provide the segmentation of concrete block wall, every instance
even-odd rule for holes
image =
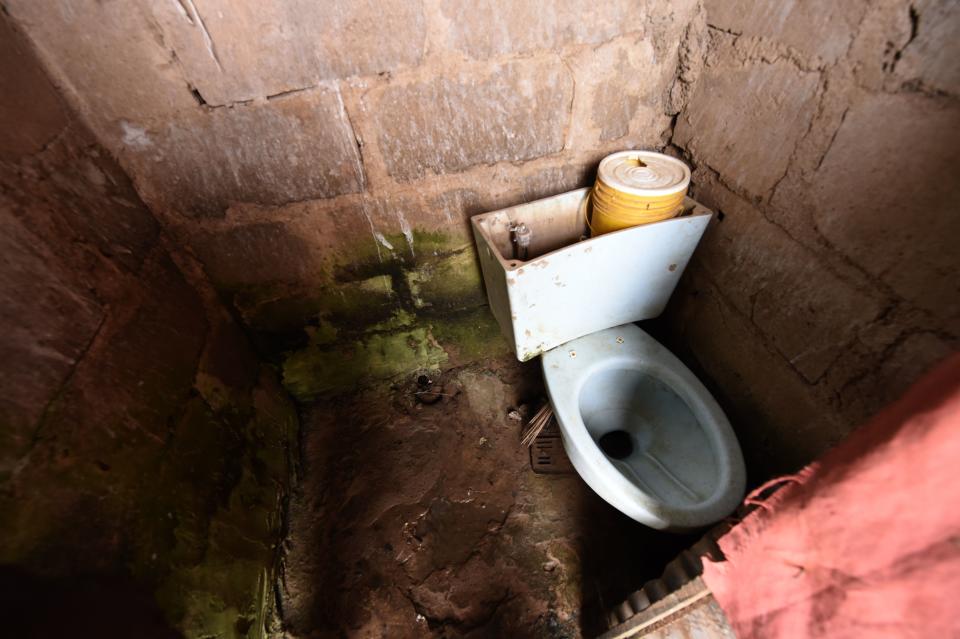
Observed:
[[[15,636],[171,636],[171,626],[189,636],[260,636],[270,615],[283,511],[297,457],[297,415],[275,374],[256,359],[251,344],[190,257],[170,249],[171,241],[120,167],[78,118],[52,84],[21,34],[0,16],[0,250],[0,588],[6,596],[4,631]]]
[[[673,345],[700,368],[726,403],[756,477],[795,470],[837,441],[887,403],[898,397],[920,374],[957,348],[960,337],[960,255],[955,244],[960,235],[960,63],[960,10],[953,2],[762,2],[705,2],[709,38],[703,70],[675,129],[672,144],[692,165],[695,196],[720,213],[705,237],[668,309],[665,324],[672,328]]]
[[[101,141],[118,160],[179,248],[197,257],[215,285],[260,336],[264,352],[306,349],[315,355],[287,368],[288,383],[304,400],[331,389],[326,382],[313,383],[369,347],[363,330],[404,334],[419,345],[411,364],[450,361],[457,344],[437,345],[442,326],[419,332],[419,325],[485,303],[473,254],[468,215],[587,185],[598,160],[610,151],[633,147],[663,148],[693,80],[706,27],[697,0],[670,3],[568,0],[542,4],[503,0],[406,0],[261,3],[256,1],[196,0],[58,3],[9,0],[4,6],[31,39],[52,76]],[[334,386],[344,389],[378,368],[363,357]],[[495,338],[496,330],[483,313],[472,313],[460,326]],[[454,278],[458,287],[430,283],[437,277]],[[379,375],[393,375],[399,368],[388,366]]]
[[[423,365],[437,366],[501,347],[484,304],[466,220],[469,215],[589,184],[598,159],[619,148],[666,148],[694,166],[693,193],[721,213],[705,238],[665,318],[673,346],[710,381],[735,420],[751,466],[759,476],[794,469],[843,436],[957,344],[956,234],[957,12],[952,3],[938,0],[640,2],[564,0],[552,3],[440,0],[311,3],[198,0],[62,3],[6,0],[3,6],[28,36],[56,85],[130,177],[177,251],[193,256],[267,353],[278,353],[287,387],[304,401]]]

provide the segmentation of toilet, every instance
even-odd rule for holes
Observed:
[[[576,471],[595,492],[627,516],[652,528],[680,531],[702,527],[722,519],[737,507],[744,491],[745,473],[741,450],[726,416],[702,383],[670,352],[636,325],[630,324],[599,331],[556,347],[541,356],[546,387],[562,436],[564,447]]]
[[[587,188],[471,217],[490,309],[521,362],[541,357],[545,383],[566,451],[576,471],[595,492],[621,512],[648,527],[677,532],[704,527],[725,518],[739,505],[745,486],[745,469],[739,445],[724,412],[695,375],[635,323],[661,314],[713,213],[688,196],[678,217],[588,238],[583,212],[590,196]],[[518,228],[522,232],[523,252],[517,251]]]

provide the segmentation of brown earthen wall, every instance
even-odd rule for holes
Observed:
[[[750,466],[758,476],[792,470],[809,461],[902,393],[919,375],[957,348],[960,331],[960,214],[960,9],[955,2],[885,0],[877,2],[762,2],[710,0],[705,3],[708,37],[704,69],[675,129],[671,144],[694,166],[694,195],[718,212],[664,318],[673,329],[673,346],[699,365],[729,409]]]
[[[161,630],[167,624],[194,636],[211,636],[238,623],[258,629],[269,612],[270,586],[262,577],[275,571],[283,500],[292,475],[298,425],[292,404],[272,372],[257,361],[249,341],[220,302],[200,269],[184,253],[172,258],[169,240],[121,168],[62,99],[19,32],[3,17],[0,21],[0,316],[0,589],[5,593],[7,629],[18,636],[108,635],[113,636],[170,636]],[[123,607],[141,604],[138,593],[153,603],[129,613],[130,627]],[[22,605],[10,603],[11,592],[25,592]],[[79,592],[89,589],[102,595],[85,601]],[[55,616],[37,612],[46,606],[59,611]]]
[[[446,246],[470,244],[468,215],[585,185],[602,155],[624,147],[661,148],[670,137],[672,119],[683,105],[696,72],[685,65],[706,31],[696,0],[661,4],[626,0],[531,3],[506,0],[406,0],[261,3],[212,0],[56,3],[10,0],[7,9],[30,36],[48,68],[104,144],[128,172],[141,195],[181,247],[196,254],[219,289],[244,297],[238,304],[253,325],[261,319],[260,305],[309,296],[336,278],[338,269],[369,253],[383,262],[416,255],[414,232],[442,233]]]

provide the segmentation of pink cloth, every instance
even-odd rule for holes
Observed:
[[[960,638],[960,353],[948,359],[894,403],[797,476],[794,484],[781,489],[719,541],[728,561],[719,563],[705,562],[704,578],[741,639],[775,637],[825,637],[836,638],[889,637]]]

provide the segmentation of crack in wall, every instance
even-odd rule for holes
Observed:
[[[565,151],[572,144],[574,132],[575,108],[577,93],[577,80],[575,72],[567,59],[562,56],[558,56],[558,58],[569,74],[571,81],[571,94],[569,103],[567,107],[568,115],[563,136],[563,145],[559,152]]]
[[[951,93],[943,89],[931,87],[920,78],[915,78],[902,82],[895,90],[889,90],[885,87],[881,90],[885,93],[894,95],[899,94],[917,94],[936,99],[943,99],[956,100],[960,99],[960,94]]]
[[[891,74],[895,72],[897,65],[901,59],[904,52],[907,48],[917,37],[919,25],[919,14],[915,6],[911,4],[908,8],[908,16],[910,23],[910,32],[907,40],[898,48],[892,53],[891,60],[883,63],[882,69]],[[892,43],[887,44],[892,46]]]
[[[814,170],[815,172],[819,170],[833,146],[850,110],[850,107],[846,107],[841,115],[839,124],[834,131],[829,140],[824,151],[818,160]]]
[[[721,27],[711,23],[707,22],[706,24],[709,29],[732,36],[736,38],[742,37],[743,33],[730,29]]]
[[[359,190],[362,194],[368,189],[366,172],[364,167],[363,146],[363,142],[358,134],[356,129],[346,108],[342,93],[341,87],[338,83],[335,87],[335,92],[339,114],[343,123],[349,130],[350,134],[353,139],[352,149],[354,153],[354,158],[356,175],[358,182]]]
[[[731,313],[738,315],[746,323],[753,327],[753,334],[762,346],[771,356],[784,363],[795,376],[800,381],[807,387],[817,387],[819,382],[811,382],[777,346],[769,335],[754,322],[753,318],[739,310],[731,299],[727,297],[717,280],[705,269],[699,269],[698,275],[706,281],[712,290],[716,298],[722,321],[724,308]],[[709,370],[704,365],[700,367]]]
[[[65,395],[80,366],[97,341],[107,323],[109,314],[108,309],[104,306],[104,311],[97,326],[86,344],[74,359],[71,367],[59,384],[56,391],[45,406],[33,430],[28,444],[11,476],[15,477],[27,464],[34,448],[40,442],[55,408]]]
[[[202,17],[196,7],[194,0],[178,0],[177,5],[183,9],[182,3],[186,3],[192,16],[191,24],[199,28],[201,32],[204,44],[218,71],[223,72],[224,70],[219,57],[212,37]]]
[[[841,409],[849,405],[844,398],[845,394],[853,387],[875,375],[877,365],[889,360],[896,350],[912,337],[918,335],[929,334],[939,337],[936,331],[920,327],[912,327],[904,329],[878,353],[873,354],[873,365],[866,364],[855,374],[846,380],[835,392],[835,397]]]
[[[171,0],[175,7],[179,13],[191,26],[196,25],[186,3],[187,0]]]
[[[306,92],[316,89],[320,85],[311,85],[290,89],[267,95],[265,97],[266,101],[276,100]]]

